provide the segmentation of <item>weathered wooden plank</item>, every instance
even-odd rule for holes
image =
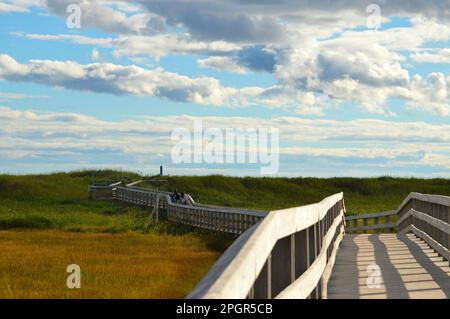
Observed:
[[[409,225],[409,231],[413,232],[414,234],[422,239],[435,250],[448,261],[450,261],[450,251],[445,247],[431,237],[426,233],[425,232],[418,229],[413,225]]]
[[[444,262],[442,257],[437,257],[437,253],[431,253],[429,248],[424,250],[423,243],[411,234],[406,235],[386,234],[362,234],[358,235],[346,235],[339,248],[332,274],[328,284],[328,298],[348,298],[352,299],[367,298],[450,298],[450,269],[448,262]],[[379,287],[366,284],[374,282],[369,278],[375,274],[367,268],[374,265],[378,266],[381,272]]]

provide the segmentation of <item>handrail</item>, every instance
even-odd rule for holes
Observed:
[[[155,191],[131,185],[122,186],[117,183],[106,186],[89,185],[90,197],[97,192],[103,195],[109,191],[112,197],[118,200],[145,206],[159,205],[165,209],[167,219],[197,227],[236,234],[241,234],[196,286],[186,298],[222,298],[226,299],[245,298],[327,298],[327,285],[344,232],[392,230],[397,227],[399,234],[411,232],[422,239],[444,258],[450,261],[450,197],[445,196],[410,193],[397,210],[377,213],[352,216],[345,216],[345,206],[343,193],[332,195],[315,204],[280,210],[265,212],[201,204],[183,205],[172,202],[168,192]],[[385,222],[379,223],[380,217]],[[373,225],[368,224],[373,218]],[[362,228],[358,225],[362,220]]]
[[[379,233],[382,229],[386,233],[394,231],[396,223],[391,221],[392,218],[396,216],[397,212],[395,211],[386,211],[384,212],[375,213],[369,214],[365,214],[346,216],[345,219],[347,223],[346,233],[357,233],[360,231],[367,234],[367,231],[372,230]],[[369,226],[369,222],[373,219],[373,224]],[[382,218],[382,223],[379,222],[380,218]]]
[[[120,182],[113,183],[107,186],[109,187],[113,187],[118,186],[122,184],[122,181],[118,181]]]
[[[231,247],[227,250],[188,296],[188,298],[285,298],[305,298],[309,296],[316,298],[326,297],[326,289],[338,246],[344,232],[344,219],[345,209],[343,193],[339,193],[326,198],[319,203],[282,210],[272,211],[258,224],[244,232]]]
[[[444,258],[450,261],[450,197],[439,195],[434,195],[415,193],[410,193],[406,199],[400,205],[396,212],[398,217],[397,222],[398,232],[402,234],[410,231],[423,240]]]
[[[200,204],[196,203],[192,200],[191,205],[185,205],[174,203],[170,200],[170,192],[157,191],[135,186],[136,182],[124,186],[110,187],[98,187],[90,185],[89,190],[91,198],[111,198],[130,203],[148,207],[152,207],[156,205],[156,194],[158,194],[158,202],[159,208],[165,209],[166,218],[169,220],[205,229],[230,233],[235,234],[240,234],[264,218],[268,212],[247,210],[236,208],[224,207]],[[98,196],[97,191],[101,191],[103,196]]]
[[[128,187],[130,187],[138,184],[142,182],[144,180],[140,180],[133,182],[125,185]]]
[[[121,181],[109,184],[94,185],[96,184],[88,185],[88,190],[90,200],[91,199],[114,199],[114,195],[115,187],[121,184],[123,182],[119,182]]]

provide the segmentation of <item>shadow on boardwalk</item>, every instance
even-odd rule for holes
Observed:
[[[380,234],[363,234],[359,235],[346,235],[339,250],[332,276],[328,285],[328,298],[389,298],[394,299],[417,298],[450,298],[450,268],[448,262],[439,256],[424,243],[412,235]],[[378,279],[379,286],[373,284]],[[379,268],[379,273],[372,271]],[[377,274],[381,276],[376,278]]]

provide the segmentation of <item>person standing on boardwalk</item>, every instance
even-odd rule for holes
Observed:
[[[171,199],[173,203],[179,203],[179,202],[181,198],[181,197],[177,189],[175,189],[175,190],[171,196]]]

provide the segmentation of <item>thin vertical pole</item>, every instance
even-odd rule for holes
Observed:
[[[159,217],[159,189],[157,186],[156,191],[156,220],[158,223]]]

